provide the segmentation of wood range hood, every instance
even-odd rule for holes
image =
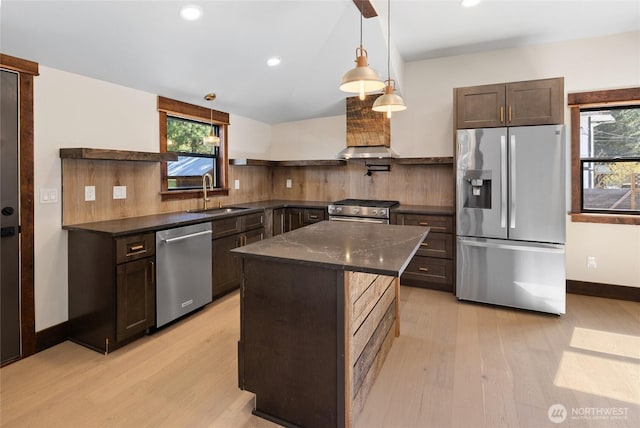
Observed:
[[[346,148],[337,154],[337,157],[341,159],[365,159],[398,158],[397,154],[390,148],[390,121],[385,114],[373,111],[372,107],[375,100],[380,94],[367,95],[364,100],[360,100],[359,97],[346,97]]]

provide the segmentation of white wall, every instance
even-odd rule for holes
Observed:
[[[345,115],[298,121],[272,125],[272,142],[270,150],[270,160],[283,160],[334,159],[337,153],[344,149],[346,145],[346,120]]]
[[[34,186],[37,199],[41,188],[56,188],[61,201],[61,162],[58,149],[65,147],[83,147],[133,150],[155,152],[159,151],[159,130],[156,95],[50,68],[40,65],[40,75],[34,79]],[[61,228],[61,204],[39,204],[36,200],[35,209],[35,249],[35,298],[36,332],[68,320],[67,289],[67,234]],[[229,149],[231,157],[241,157],[247,155],[264,157],[269,151],[270,125],[235,115],[231,115],[232,124],[229,129]]]

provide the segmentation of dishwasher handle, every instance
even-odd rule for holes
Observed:
[[[212,234],[212,230],[205,230],[207,231],[203,231],[195,233],[179,236],[172,238],[163,239],[163,242],[168,243],[176,242],[179,241],[192,238],[203,235],[208,234]]]

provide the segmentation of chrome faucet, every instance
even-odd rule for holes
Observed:
[[[214,190],[213,183],[213,178],[211,174],[210,173],[206,173],[202,176],[203,190],[203,200],[204,204],[203,209],[206,210],[207,208],[207,203],[209,200],[207,197],[207,177],[209,180],[209,190],[213,191]]]

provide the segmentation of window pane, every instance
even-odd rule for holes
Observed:
[[[580,155],[583,158],[640,157],[640,107],[630,107],[589,110],[581,110],[580,129]]]
[[[582,162],[583,176],[583,210],[609,211],[638,212],[640,208],[640,162],[610,161],[612,162]]]
[[[202,188],[202,176],[206,173],[211,174],[214,179],[214,187],[218,187],[216,165],[216,159],[212,157],[178,156],[178,161],[167,161],[168,190],[178,190]]]
[[[202,139],[209,134],[211,129],[210,124],[203,123],[175,117],[167,116],[167,152],[183,152],[205,154],[212,154],[212,147],[204,144]],[[214,135],[218,135],[218,126],[214,124],[213,129]]]

